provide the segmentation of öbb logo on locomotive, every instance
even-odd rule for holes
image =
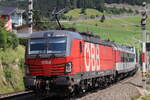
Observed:
[[[99,46],[100,45],[96,44],[85,42],[84,53],[84,61],[86,69],[86,71],[93,71],[100,70],[100,51]]]

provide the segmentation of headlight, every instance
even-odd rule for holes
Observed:
[[[68,73],[72,71],[72,63],[70,62],[68,63],[66,63],[65,66],[65,72]]]

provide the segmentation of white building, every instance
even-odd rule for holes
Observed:
[[[0,16],[5,16],[3,15],[7,16],[5,15],[10,16],[11,20],[12,20],[12,24],[16,27],[24,25],[23,24],[23,14],[25,11],[26,10],[21,10],[17,8],[11,7],[3,8],[5,7],[1,8],[0,9]]]
[[[26,11],[22,10],[16,9],[15,12],[14,11],[11,15],[13,25],[15,25],[15,27],[20,26],[24,25],[23,24],[23,13]]]

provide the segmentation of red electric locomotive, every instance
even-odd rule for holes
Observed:
[[[26,75],[24,78],[24,81],[26,89],[38,91],[46,91],[50,93],[53,92],[58,93],[64,91],[64,93],[71,93],[78,92],[76,93],[83,92],[93,87],[104,87],[109,84],[115,81],[119,76],[127,75],[131,72],[135,72],[136,68],[136,62],[135,49],[132,47],[120,46],[110,42],[106,41],[101,41],[98,36],[91,34],[74,32],[70,31],[62,30],[52,30],[46,31],[35,32],[29,37],[26,49],[25,63]]]

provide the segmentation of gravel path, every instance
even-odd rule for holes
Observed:
[[[106,89],[101,90],[93,92],[92,94],[92,92],[88,93],[84,96],[80,98],[76,98],[75,100],[131,100],[131,97],[138,96],[142,95],[141,94],[139,90],[140,86],[141,88],[142,81],[140,72],[137,73],[137,74],[132,77],[126,79]]]

